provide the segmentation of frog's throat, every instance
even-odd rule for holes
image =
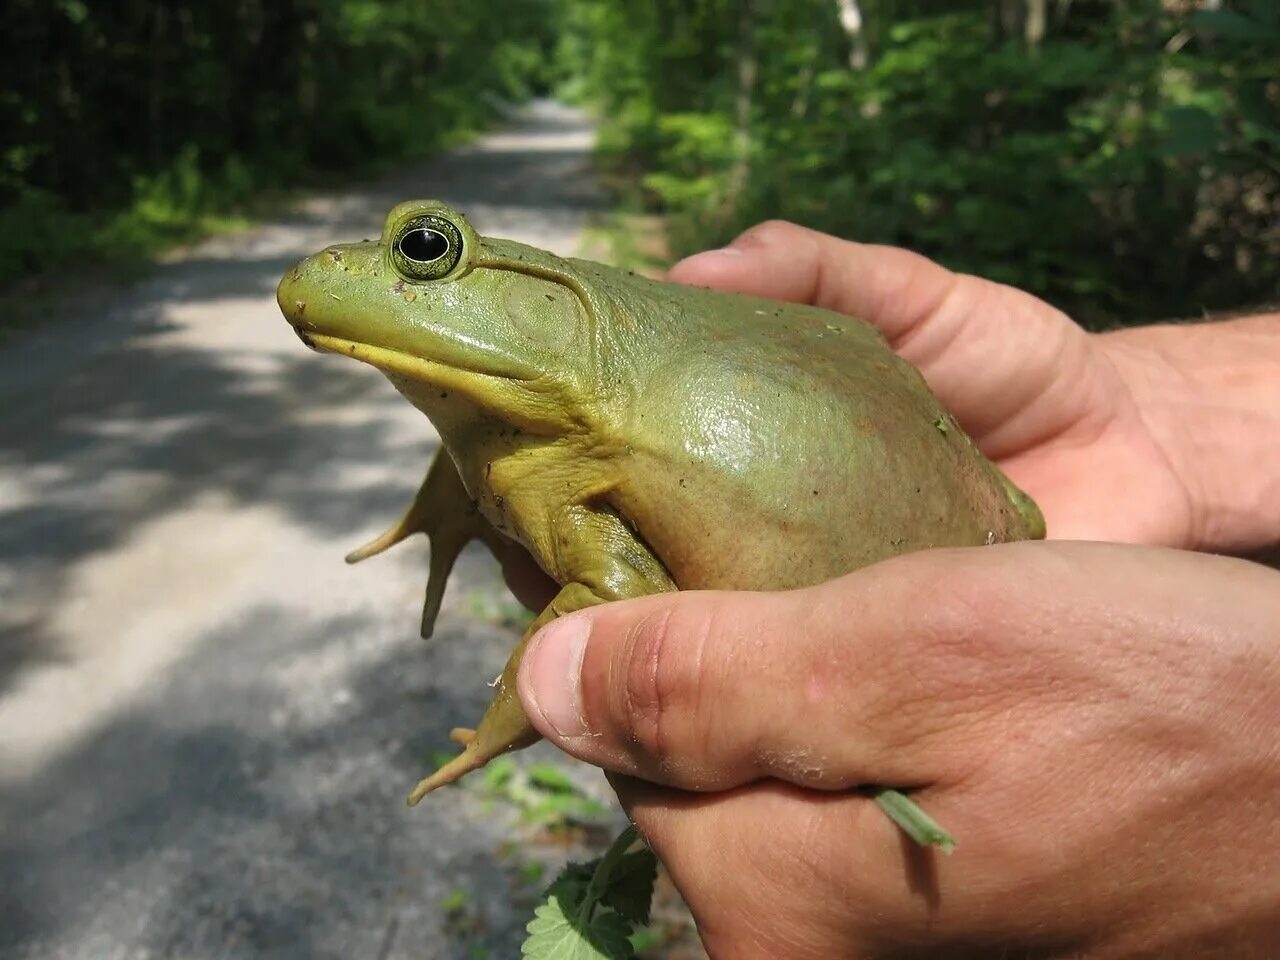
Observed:
[[[522,386],[529,378],[482,373],[458,368],[391,349],[328,335],[307,333],[307,341],[318,351],[348,356],[369,364],[388,374],[393,374],[453,391],[484,409],[500,409],[508,416],[521,409],[520,399],[527,394]],[[531,422],[514,424],[531,430],[545,424]]]

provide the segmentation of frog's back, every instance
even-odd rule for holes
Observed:
[[[614,504],[662,559],[681,588],[780,589],[816,583],[894,555],[926,547],[982,544],[1044,535],[1036,507],[981,455],[909,364],[897,357],[871,325],[827,310],[630,279],[614,282],[615,313],[606,339],[616,379],[631,379],[613,416],[631,449]]]

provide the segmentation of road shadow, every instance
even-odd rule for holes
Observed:
[[[436,196],[464,209],[482,231],[566,246],[596,200],[580,118],[537,105],[490,141],[304,204],[295,215],[243,234],[215,238],[126,287],[77,289],[69,276],[60,316],[0,343],[0,706],[21,697],[28,677],[101,662],[120,648],[105,626],[61,616],[84,601],[84,571],[150,550],[156,582],[128,585],[136,600],[170,616],[129,629],[173,651],[132,691],[0,792],[0,955],[13,959],[142,957],[418,960],[464,956],[473,947],[493,956],[516,956],[528,913],[512,901],[513,865],[495,853],[516,832],[511,811],[477,802],[471,787],[445,790],[409,811],[402,797],[448,743],[448,729],[478,720],[515,637],[457,613],[456,590],[500,596],[496,566],[477,549],[465,551],[450,585],[455,598],[429,647],[415,637],[420,551],[379,569],[379,599],[315,595],[315,586],[293,578],[294,596],[228,591],[198,616],[170,588],[167,570],[196,568],[222,531],[193,527],[189,518],[252,518],[262,542],[232,540],[237,550],[271,551],[274,537],[291,536],[287,550],[250,569],[265,576],[319,544],[357,541],[403,509],[436,445],[430,428],[375,371],[337,358],[315,356],[294,340],[274,307],[275,282],[296,259],[331,242],[375,235],[388,208],[413,196]],[[454,890],[470,898],[465,925],[445,915],[439,903]]]
[[[388,208],[410,196],[435,195],[470,211],[479,228],[507,235],[570,236],[580,227],[581,213],[601,199],[589,171],[589,131],[580,117],[553,106],[537,104],[518,115],[493,139],[304,205],[296,215],[246,234],[217,238],[126,288],[67,290],[62,318],[7,339],[0,349],[0,620],[0,695],[26,666],[63,656],[56,612],[75,599],[72,576],[84,561],[118,548],[149,525],[214,495],[239,505],[283,511],[291,522],[326,536],[353,536],[397,514],[419,481],[432,449],[432,431],[423,419],[420,434],[406,433],[403,402],[383,379],[368,368],[277,346],[285,328],[273,305],[276,281],[297,258],[330,242],[375,235]],[[184,563],[184,543],[171,544],[173,564]],[[379,478],[354,482],[362,470]]]
[[[457,957],[475,945],[495,956],[517,956],[528,911],[513,902],[514,866],[496,853],[514,831],[511,811],[478,803],[464,788],[449,788],[409,811],[402,799],[457,723],[478,718],[490,694],[482,679],[499,669],[514,639],[508,631],[463,624],[444,630],[434,646],[389,637],[385,623],[361,615],[315,623],[283,607],[265,606],[210,634],[135,705],[0,803],[0,955],[18,960],[47,956],[277,958],[284,960]],[[453,890],[464,890],[471,904],[464,945],[439,904]],[[345,664],[337,683],[322,664],[336,656]],[[299,695],[299,674],[318,681]]]

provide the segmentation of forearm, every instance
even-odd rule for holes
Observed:
[[[1230,552],[1260,551],[1280,545],[1280,312],[1227,321],[1150,326],[1101,335],[1100,341],[1126,381],[1151,432],[1186,486],[1192,509],[1192,540],[1187,547]]]

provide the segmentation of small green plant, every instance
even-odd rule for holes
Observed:
[[[536,763],[522,766],[511,757],[503,756],[493,761],[477,775],[480,793],[487,799],[504,801],[516,808],[526,823],[552,831],[578,824],[594,825],[602,821],[607,812],[605,804],[585,791],[560,769],[548,763]],[[452,754],[439,754],[432,757],[438,767],[452,759]]]
[[[527,929],[529,935],[522,947],[521,956],[530,960],[629,960],[634,954],[633,937],[635,928],[647,925],[657,869],[657,858],[641,841],[634,827],[628,827],[601,857],[587,864],[569,864],[547,891]]]
[[[644,929],[649,923],[658,862],[632,825],[622,832],[602,857],[585,864],[569,863],[547,890],[526,929],[529,935],[522,947],[522,957],[532,960],[629,960],[653,942]],[[951,854],[955,845],[953,838],[906,795],[894,790],[879,790],[873,799],[916,842]]]
[[[485,922],[472,894],[465,889],[454,888],[440,901],[440,908],[443,915],[443,926],[446,933],[456,940],[470,941],[484,933]]]
[[[496,626],[523,632],[533,620],[536,614],[530,611],[509,595],[497,594],[491,590],[474,590],[465,595],[464,605],[467,615],[473,619]]]

